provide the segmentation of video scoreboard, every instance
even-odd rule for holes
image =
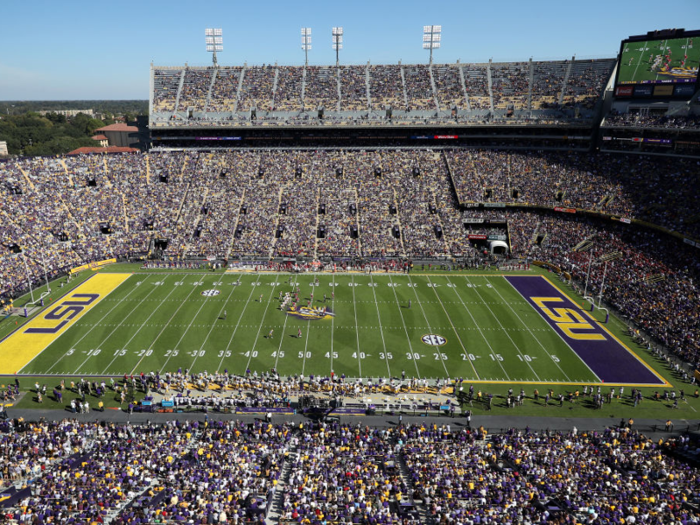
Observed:
[[[623,98],[627,97],[666,98],[691,98],[698,87],[698,68],[700,64],[700,31],[686,31],[682,29],[649,32],[645,35],[629,37],[621,43],[615,87],[615,96]]]

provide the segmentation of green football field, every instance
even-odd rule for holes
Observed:
[[[242,375],[248,370],[262,372],[275,368],[281,375],[329,375],[331,371],[351,377],[400,377],[404,370],[407,377],[433,378],[446,377],[488,382],[595,383],[601,381],[544,318],[502,275],[451,274],[326,274],[316,275],[189,273],[132,273],[18,371],[22,374],[91,375],[118,375],[153,371],[228,372]],[[291,315],[281,309],[280,293],[299,291],[302,306],[312,300],[312,319]],[[48,316],[45,309],[36,319]],[[80,293],[86,283],[71,293]]]
[[[618,83],[624,84],[628,83],[633,84],[645,81],[653,81],[687,79],[697,79],[698,65],[700,61],[700,42],[697,37],[695,39],[689,38],[626,43],[623,48],[620,61]],[[655,58],[660,55],[664,56],[670,53],[671,59],[669,70],[664,71],[661,67],[654,67]],[[681,65],[684,59],[686,64]]]

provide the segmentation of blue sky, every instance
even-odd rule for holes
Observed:
[[[441,24],[443,29],[442,46],[434,55],[435,62],[468,62],[539,59],[614,56],[619,50],[619,42],[627,36],[670,27],[700,28],[700,0],[676,0],[670,4],[657,0],[588,0],[580,2],[540,0],[461,1],[307,0],[302,2],[273,0],[255,1],[213,0],[196,2],[180,0],[157,1],[3,0],[0,4],[0,100],[135,99],[148,99],[150,62],[160,65],[207,65],[212,61],[204,46],[204,28],[221,27],[224,33],[224,52],[219,54],[219,64],[227,65],[275,63],[301,65],[304,58],[300,45],[300,27],[312,27],[312,49],[308,56],[310,64],[334,64],[335,56],[331,46],[331,27],[342,26],[345,32],[341,63],[404,63],[427,62],[428,54],[421,46],[423,24]]]

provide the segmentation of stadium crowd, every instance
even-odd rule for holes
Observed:
[[[666,128],[677,129],[695,129],[700,127],[700,117],[695,115],[679,116],[655,115],[643,115],[636,113],[619,114],[615,112],[612,112],[604,119],[603,126],[620,127]]]
[[[14,420],[3,423],[0,438],[0,485],[3,495],[1,521],[5,523],[145,523],[166,522],[251,524],[273,519],[281,523],[369,523],[386,524],[433,523],[463,525],[507,523],[626,523],[670,525],[699,523],[697,471],[678,457],[697,455],[698,445],[687,436],[653,442],[634,431],[629,421],[601,432],[553,432],[509,431],[503,434],[489,434],[484,428],[455,430],[449,426],[425,423],[373,429],[359,423],[315,422],[276,424],[264,421],[174,421],[161,424],[115,424],[71,420],[31,423]]]
[[[324,66],[260,66],[204,68],[154,68],[154,110],[170,121],[179,112],[182,126],[190,121],[196,124],[217,123],[207,113],[244,112],[257,108],[266,112],[302,112],[323,107],[327,111],[334,112],[338,109],[348,111],[381,110],[387,108],[410,111],[465,109],[481,110],[494,108],[535,109],[562,109],[558,99],[563,92],[568,96],[563,107],[578,105],[589,109],[599,97],[610,74],[615,60],[606,59],[591,61],[547,61],[527,63],[412,65]],[[289,115],[279,116],[270,113],[259,117],[270,123],[276,121],[289,122]],[[335,114],[332,119],[353,119],[358,115]],[[189,108],[197,113],[196,117],[181,118]],[[493,80],[491,88],[488,82],[489,68]],[[528,108],[530,91],[532,95],[531,108]],[[530,67],[534,72],[530,87]]]
[[[21,159],[0,164],[5,199],[0,226],[0,291],[7,298],[26,290],[27,274],[35,283],[85,263],[106,259],[155,254],[170,260],[213,257],[221,261],[250,255],[266,261],[271,257],[401,258],[458,257],[474,262],[486,243],[468,239],[475,236],[507,236],[514,256],[549,261],[580,277],[589,257],[620,251],[624,258],[607,266],[605,298],[682,357],[697,362],[700,341],[697,321],[700,309],[696,286],[699,270],[695,250],[662,234],[617,223],[578,218],[576,214],[535,212],[506,208],[460,211],[460,203],[533,204],[544,207],[580,208],[645,220],[700,237],[694,217],[695,165],[683,158],[669,163],[643,157],[631,158],[603,155],[467,150],[404,150],[243,151],[211,153],[185,152]],[[591,271],[591,288],[598,291],[602,283],[604,266],[597,263]],[[575,246],[592,237],[598,245],[591,253],[577,252]]]

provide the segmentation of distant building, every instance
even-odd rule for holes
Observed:
[[[44,115],[52,113],[63,115],[67,117],[73,117],[81,113],[82,113],[94,119],[95,114],[93,109],[80,109],[82,110],[74,109],[68,110],[50,110],[38,111],[39,114]]]
[[[108,153],[121,153],[140,152],[137,148],[126,147],[112,146],[106,147],[82,147],[72,151],[67,154],[70,155],[91,154]]]
[[[110,146],[128,147],[139,142],[137,136],[139,129],[135,126],[130,126],[126,124],[120,123],[96,129],[94,133],[105,135]]]
[[[6,156],[8,155],[7,142],[5,141],[0,141],[0,156]]]
[[[91,139],[99,142],[101,147],[107,147],[109,144],[108,139],[105,135],[101,134],[99,134],[91,137]]]

